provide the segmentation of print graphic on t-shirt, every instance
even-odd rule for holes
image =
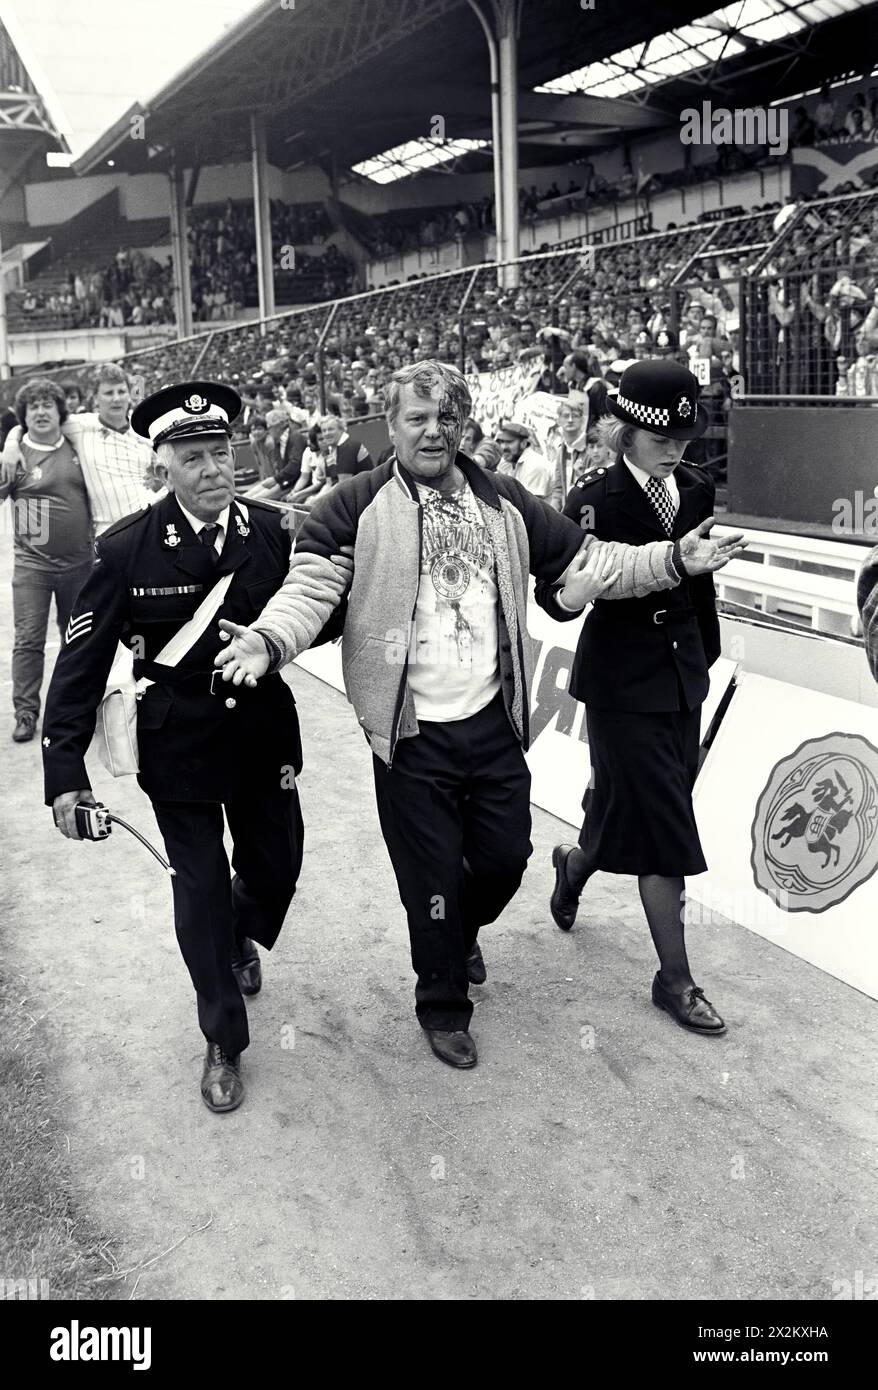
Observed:
[[[445,496],[431,488],[424,504],[423,537],[423,557],[434,589],[439,598],[449,603],[455,615],[454,635],[457,641],[460,662],[472,656],[472,642],[477,637],[467,616],[461,609],[461,602],[472,584],[481,583],[483,590],[487,587],[485,581],[493,569],[491,548],[486,528],[467,488],[451,496]]]
[[[472,491],[467,486],[449,497],[419,483],[423,512],[421,573],[414,628],[409,647],[409,679],[419,719],[459,719],[478,711],[495,693],[499,683],[497,664],[497,590],[494,575],[494,558],[489,534]]]

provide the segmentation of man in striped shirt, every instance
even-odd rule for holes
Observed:
[[[128,418],[131,402],[129,381],[123,370],[114,364],[104,364],[98,370],[96,384],[96,413],[87,412],[68,417],[62,426],[62,432],[73,447],[79,459],[97,536],[113,523],[155,501],[164,491],[151,490],[147,480],[152,474],[154,455],[150,445],[132,431]],[[21,430],[10,431],[3,453],[4,468],[18,464]]]

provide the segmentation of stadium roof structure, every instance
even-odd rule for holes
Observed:
[[[21,36],[14,33],[0,19],[0,166],[0,196],[17,180],[35,157],[48,151],[70,153],[63,131],[63,117],[33,55],[22,51]]]
[[[173,151],[178,163],[192,168],[250,158],[252,112],[264,117],[269,162],[284,171],[315,163],[342,183],[354,166],[430,134],[435,116],[443,117],[445,139],[487,142],[460,155],[455,169],[485,169],[492,159],[488,49],[477,16],[464,0],[265,0],[149,100],[132,108],[73,163],[78,175],[113,167],[130,173],[166,169]],[[523,0],[519,36],[519,139],[522,163],[557,163],[562,149],[570,161],[630,137],[678,123],[680,110],[709,97],[715,105],[762,105],[820,84],[827,72],[852,73],[857,54],[873,54],[876,0],[742,0],[723,8],[721,22],[707,0],[667,0],[660,10],[647,0],[584,9],[571,0]],[[681,30],[712,13],[714,28],[701,34],[728,41],[710,46],[705,62],[675,59],[665,42],[664,69],[656,75],[647,44],[672,30]],[[609,61],[642,78],[621,95],[586,74],[586,90],[557,91],[558,78]],[[803,24],[784,22],[780,12],[802,12]],[[760,30],[751,25],[778,16]]]

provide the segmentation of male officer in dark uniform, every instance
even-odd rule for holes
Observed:
[[[572,929],[582,888],[595,870],[635,876],[660,964],[652,989],[653,1002],[689,1030],[716,1035],[726,1030],[722,1019],[692,979],[684,939],[685,876],[706,871],[691,796],[699,761],[701,707],[709,688],[709,668],[720,654],[720,635],[712,574],[687,575],[675,589],[611,603],[597,599],[583,626],[571,674],[570,692],[585,705],[593,779],[583,801],[585,817],[577,846],[557,845],[552,855],[557,879],[550,906],[555,922],[564,930]],[[704,434],[708,413],[698,401],[698,381],[685,367],[668,359],[636,361],[624,371],[616,394],[608,399],[609,415],[597,425],[602,444],[615,455],[615,464],[584,473],[569,492],[563,513],[600,538],[639,546],[661,538],[676,540],[713,515],[715,486],[703,470],[680,462],[687,445]],[[535,599],[553,618],[573,618],[550,584],[539,581]]]
[[[302,755],[296,709],[291,690],[278,675],[231,695],[213,664],[225,638],[214,617],[176,666],[158,665],[154,659],[224,575],[233,575],[218,614],[239,623],[251,623],[286,578],[292,539],[277,508],[234,497],[234,452],[228,436],[242,403],[234,390],[208,381],[169,386],[145,399],[132,414],[132,429],[150,440],[156,452],[156,472],[169,489],[167,498],[110,526],[95,544],[97,563],[76,601],[48,694],[43,737],[46,800],[63,835],[79,840],[74,813],[76,802],[94,803],[83,760],[94,733],[96,715],[120,639],[135,652],[134,675],[152,680],[138,704],[139,784],[151,800],[174,873],[174,903],[177,938],[197,994],[199,1023],[208,1043],[200,1093],[214,1112],[234,1110],[244,1098],[239,1056],[250,1040],[243,996],[259,992],[262,971],[254,941],[272,948],[292,899],[302,859],[303,829],[295,778],[301,771]],[[223,809],[234,846],[232,879],[223,843]]]

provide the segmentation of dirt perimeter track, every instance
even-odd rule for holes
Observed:
[[[474,991],[479,1067],[459,1074],[435,1061],[415,1020],[405,921],[377,823],[368,750],[344,697],[299,669],[291,674],[303,728],[306,765],[301,787],[307,846],[301,885],[277,947],[266,961],[264,993],[249,1004],[252,1043],[244,1061],[248,1100],[233,1116],[213,1117],[197,1094],[202,1052],[191,987],[175,943],[168,881],[150,856],[121,829],[102,845],[63,841],[42,804],[40,742],[11,744],[9,534],[1,537],[3,704],[0,720],[5,820],[3,956],[27,981],[35,1012],[51,1011],[55,1086],[62,1094],[78,1201],[115,1240],[114,1253],[136,1299],[832,1298],[840,1281],[875,1274],[875,1002],[740,927],[717,920],[690,932],[692,967],[730,1026],[724,1040],[690,1036],[653,1007],[648,993],[655,961],[633,880],[597,875],[577,929],[565,937],[547,916],[551,845],[572,832],[544,812],[534,811],[534,855],[520,893],[500,922],[482,933],[489,983]],[[115,783],[99,768],[95,792],[152,839],[159,839],[149,805],[131,778]]]

